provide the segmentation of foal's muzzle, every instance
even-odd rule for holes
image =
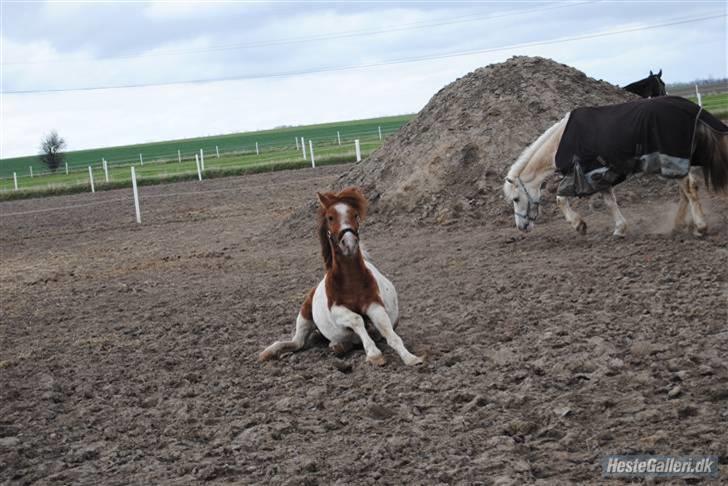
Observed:
[[[359,236],[358,231],[352,228],[346,228],[341,230],[335,238],[333,234],[328,233],[334,247],[343,255],[348,257],[354,255],[358,248]]]

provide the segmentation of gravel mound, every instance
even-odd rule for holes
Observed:
[[[636,97],[607,82],[590,78],[577,69],[545,58],[517,56],[504,62],[480,68],[454,81],[437,92],[419,114],[369,157],[357,164],[339,178],[333,189],[354,185],[361,187],[370,199],[373,212],[379,212],[385,220],[406,219],[413,222],[447,224],[455,222],[482,219],[493,222],[511,216],[511,210],[501,197],[500,188],[505,173],[520,153],[544,131],[568,112],[579,106],[612,104],[629,100]],[[293,214],[293,219],[310,219],[311,207]]]

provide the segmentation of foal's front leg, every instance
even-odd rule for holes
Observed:
[[[331,314],[336,324],[350,329],[359,336],[367,356],[366,361],[369,363],[380,366],[384,365],[387,362],[381,352],[366,331],[366,327],[362,316],[343,306],[335,305],[331,307]]]
[[[613,188],[610,188],[609,190],[602,193],[604,201],[613,216],[615,223],[615,229],[612,235],[617,238],[622,238],[625,236],[626,228],[626,221],[621,212],[617,204]]]
[[[576,231],[583,235],[587,233],[587,226],[585,222],[578,213],[571,208],[569,203],[568,198],[561,196],[557,196],[557,205],[561,210],[567,220],[572,226]]]
[[[379,304],[371,304],[367,310],[366,313],[379,332],[386,340],[389,346],[393,348],[397,352],[404,363],[409,366],[414,365],[421,364],[423,360],[409,352],[405,347],[401,338],[394,331],[393,326],[387,313],[383,306]]]

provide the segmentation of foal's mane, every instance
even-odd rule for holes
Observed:
[[[337,193],[329,192],[319,194],[319,198],[321,202],[317,215],[318,217],[318,232],[321,246],[321,250],[325,268],[328,272],[333,266],[333,255],[328,235],[328,229],[325,214],[327,209],[332,206],[339,203],[343,203],[351,207],[358,213],[360,221],[364,221],[368,207],[368,202],[366,198],[358,188],[354,187],[349,187]]]

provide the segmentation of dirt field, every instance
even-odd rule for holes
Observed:
[[[305,292],[323,276],[315,236],[287,230],[282,221],[313,198],[315,189],[327,189],[345,166],[142,188],[144,225],[135,224],[130,201],[11,217],[10,213],[130,197],[127,190],[0,204],[0,484],[187,484],[206,481],[246,484],[439,484],[602,483],[600,460],[613,453],[713,454],[721,457],[723,481],[728,471],[728,202],[705,198],[711,230],[705,240],[667,232],[676,197],[639,202],[625,198],[624,211],[632,230],[624,241],[613,241],[608,213],[583,206],[590,232],[581,238],[560,218],[548,218],[525,238],[515,230],[507,203],[500,219],[421,227],[383,221],[374,213],[361,235],[375,263],[398,287],[402,317],[398,331],[409,348],[426,356],[426,365],[409,369],[381,342],[388,364],[380,369],[365,364],[362,350],[354,350],[340,362],[322,345],[261,366],[256,355],[272,341],[289,335]]]

